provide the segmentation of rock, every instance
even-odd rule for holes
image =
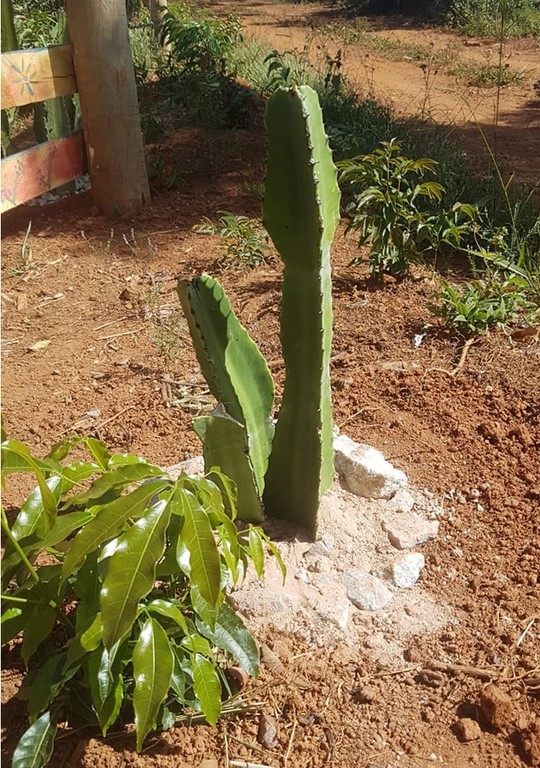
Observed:
[[[482,691],[480,701],[480,707],[483,714],[486,719],[491,726],[498,729],[503,729],[514,720],[513,704],[511,698],[504,691],[494,684],[488,684]]]
[[[387,533],[391,544],[398,549],[410,549],[427,541],[436,538],[439,528],[439,522],[436,520],[427,520],[413,513],[403,513],[398,516],[394,516],[384,520],[382,524],[383,528]]]
[[[179,463],[165,468],[165,470],[172,478],[174,480],[178,479],[181,473],[183,472],[189,475],[200,475],[204,474],[204,460],[202,456],[196,456]]]
[[[456,731],[458,738],[462,741],[467,742],[476,740],[481,737],[481,730],[478,722],[469,718],[463,718],[456,724]]]
[[[400,488],[388,502],[387,507],[388,511],[396,513],[406,513],[411,511],[415,504],[415,500],[410,492],[404,488]]]
[[[410,588],[417,582],[421,571],[425,564],[425,559],[423,553],[409,553],[398,559],[393,565],[392,572],[393,583],[396,587],[403,588]]]
[[[343,582],[347,589],[347,594],[350,601],[357,607],[362,610],[375,611],[387,605],[392,599],[393,595],[383,581],[368,573],[354,570],[349,570],[344,573],[342,578]]]
[[[330,622],[344,631],[349,621],[350,604],[347,590],[344,585],[338,582],[332,581],[323,585],[319,585],[316,593],[307,592],[305,596],[306,601],[311,610],[319,616],[326,622]]]
[[[257,740],[263,747],[270,750],[274,749],[277,743],[277,726],[275,718],[269,715],[263,714],[260,717],[258,729]]]
[[[335,466],[345,485],[350,492],[362,497],[390,499],[399,489],[406,486],[408,482],[405,474],[391,465],[379,451],[367,445],[356,443],[344,434],[334,440]]]

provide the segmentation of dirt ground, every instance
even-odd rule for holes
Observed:
[[[245,692],[247,700],[264,702],[257,712],[209,726],[181,727],[149,738],[144,755],[135,754],[133,733],[120,729],[104,741],[92,728],[62,734],[51,764],[75,767],[214,768],[235,760],[275,767],[414,768],[426,766],[506,768],[540,764],[540,461],[540,348],[538,337],[513,336],[511,330],[492,332],[472,345],[460,374],[451,377],[463,344],[441,332],[426,307],[437,288],[437,277],[426,269],[400,284],[389,280],[382,287],[374,285],[360,269],[347,266],[358,249],[341,229],[333,249],[334,331],[332,374],[335,423],[351,437],[379,448],[419,488],[427,488],[451,513],[442,521],[438,539],[426,544],[422,588],[451,607],[453,618],[444,629],[412,639],[400,665],[382,669],[370,652],[370,635],[359,646],[313,647],[290,634],[257,637],[278,654],[282,667],[269,664]],[[182,168],[182,183],[176,189],[153,188],[153,203],[134,221],[106,221],[93,215],[90,192],[44,207],[23,206],[3,218],[2,315],[2,408],[8,435],[26,441],[38,455],[71,431],[96,434],[115,450],[136,452],[166,467],[201,452],[190,420],[209,401],[176,299],[175,280],[205,270],[220,277],[239,316],[268,359],[279,386],[282,381],[278,334],[281,267],[275,256],[254,270],[221,269],[224,252],[219,238],[194,234],[193,225],[221,210],[258,217],[261,205],[252,191],[263,175],[264,137],[259,119],[254,129],[216,135],[196,129],[177,130],[160,148],[166,161]],[[521,84],[504,91],[502,108],[508,119],[501,147],[525,178],[540,156],[540,140],[526,109],[527,87]],[[282,49],[306,40],[309,13],[330,14],[319,6],[270,5],[260,1],[240,7],[250,29],[262,36],[286,36]],[[14,697],[23,673],[16,646],[3,653],[3,756],[8,758],[25,726],[24,705]],[[385,60],[389,80],[404,90],[387,92],[412,110],[413,64]],[[276,720],[278,738],[272,750],[257,742],[261,713]],[[433,660],[450,664],[448,671],[427,673],[422,667]],[[515,43],[515,57],[529,57],[534,43]],[[468,137],[467,117],[454,113],[453,120]],[[373,632],[385,632],[385,626],[373,616]],[[466,55],[479,52],[456,38]],[[413,346],[414,335],[426,333],[420,346]],[[400,34],[436,34],[412,28]],[[18,501],[7,487],[6,504]]]

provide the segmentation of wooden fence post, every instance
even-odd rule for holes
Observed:
[[[66,9],[81,109],[94,204],[105,215],[130,216],[138,212],[150,198],[134,71],[129,40],[125,0],[67,0]]]

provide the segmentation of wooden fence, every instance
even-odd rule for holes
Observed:
[[[2,213],[50,190],[75,179],[85,173],[87,168],[83,129],[32,147],[4,158],[1,164],[2,177],[0,209]],[[77,92],[71,45],[61,45],[47,48],[15,51],[1,54],[1,88],[2,108],[18,107],[62,96],[68,96]]]

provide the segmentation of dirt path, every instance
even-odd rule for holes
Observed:
[[[490,141],[494,141],[493,126],[497,99],[496,88],[467,87],[467,78],[450,75],[448,70],[468,64],[476,66],[497,65],[499,54],[497,43],[466,38],[437,29],[416,28],[410,24],[397,26],[395,19],[369,18],[359,27],[366,30],[354,44],[343,43],[354,34],[356,21],[339,14],[334,7],[315,4],[272,3],[265,0],[239,5],[228,0],[217,0],[211,8],[218,12],[234,11],[239,13],[247,33],[280,51],[293,50],[304,52],[324,70],[326,55],[334,57],[341,48],[344,62],[343,72],[360,92],[391,103],[399,115],[433,121],[445,125],[462,141],[478,171],[485,173],[489,166],[489,160],[476,121],[480,124]],[[508,173],[514,173],[516,180],[536,183],[540,175],[540,100],[532,87],[540,77],[540,43],[534,39],[506,41],[503,65],[523,74],[522,82],[504,87],[501,92],[497,133],[498,158]],[[410,58],[423,56],[426,51],[431,60],[426,66]],[[327,30],[334,27],[334,35]]]

